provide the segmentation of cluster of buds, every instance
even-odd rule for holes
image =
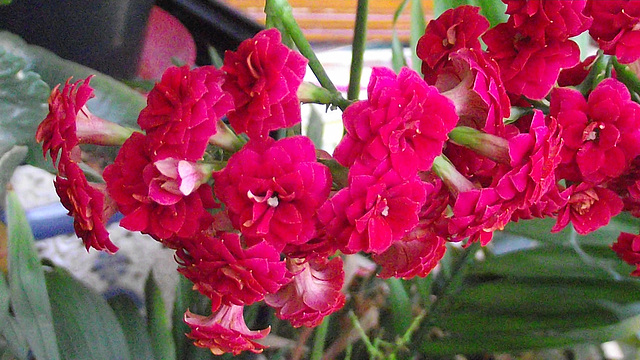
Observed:
[[[423,63],[421,75],[405,67],[397,74],[388,68],[373,68],[365,100],[352,102],[342,114],[346,132],[332,156],[316,149],[309,138],[299,135],[277,139],[270,136],[274,130],[289,128],[300,122],[300,91],[308,60],[281,43],[280,33],[275,28],[263,31],[226,54],[221,69],[210,66],[169,68],[148,95],[147,107],[138,116],[139,129],[128,129],[93,116],[84,105],[93,96],[89,78],[52,90],[49,113],[35,135],[58,169],[55,186],[87,248],[116,252],[104,224],[116,210],[124,214],[120,226],[147,234],[175,251],[180,271],[212,303],[211,315],[184,314],[194,343],[217,354],[264,350],[260,341],[270,330],[249,330],[243,318],[244,307],[263,300],[294,327],[313,327],[344,305],[342,254],[367,253],[380,266],[380,278],[427,276],[445,254],[446,242],[489,243],[494,233],[513,221],[547,217],[556,218],[555,232],[571,223],[579,234],[589,233],[607,224],[610,218],[625,210],[640,217],[640,106],[625,85],[613,76],[581,92],[570,86],[583,83],[595,59],[579,63],[579,48],[570,38],[588,30],[605,54],[617,56],[620,62],[630,63],[640,58],[640,43],[636,41],[640,14],[634,1],[543,1],[505,0],[509,20],[492,28],[476,7],[461,6],[430,22],[416,50]],[[80,167],[83,143],[121,146],[115,161],[100,171],[105,183],[89,182]],[[640,267],[640,235],[623,234],[612,248],[626,261]],[[511,115],[512,105],[519,107],[521,116]],[[483,51],[479,39],[488,45]]]

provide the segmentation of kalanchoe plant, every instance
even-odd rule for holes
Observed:
[[[223,67],[170,67],[147,96],[147,106],[140,112],[137,129],[127,129],[93,116],[84,105],[91,96],[90,78],[53,89],[48,114],[35,135],[57,168],[56,188],[87,248],[116,252],[103,223],[116,209],[124,215],[120,226],[149,235],[176,251],[179,272],[192,282],[195,289],[210,300],[210,314],[196,314],[187,309],[184,318],[196,346],[208,348],[215,354],[264,351],[268,328],[249,330],[243,311],[261,300],[294,327],[316,327],[348,302],[364,301],[346,292],[353,283],[353,270],[345,271],[348,259],[364,254],[379,266],[378,277],[408,279],[428,276],[450,248],[491,244],[495,232],[513,223],[538,218],[555,218],[554,233],[571,224],[578,234],[586,235],[604,226],[623,211],[640,217],[640,123],[639,86],[628,81],[630,69],[623,66],[640,59],[638,1],[599,1],[503,0],[509,20],[492,27],[476,7],[466,6],[448,10],[428,24],[415,50],[422,63],[422,74],[405,67],[397,73],[385,67],[373,67],[365,100],[346,101],[329,81],[293,19],[285,0],[266,1],[271,22],[285,30],[265,29],[225,54]],[[298,131],[301,100],[342,108],[345,133],[332,155],[324,153]],[[82,171],[82,144],[121,146],[113,163],[97,171],[105,183],[91,183]],[[623,232],[611,249],[626,263],[640,267],[640,236]],[[593,58],[580,64],[580,48],[571,38],[588,32],[602,49]],[[406,345],[424,313],[412,324],[398,325],[405,336],[385,349],[391,355]],[[325,89],[302,83],[308,63]],[[385,353],[363,335],[371,356],[383,359]],[[283,44],[282,35],[292,38],[301,54]],[[438,315],[440,303],[436,299],[426,317]],[[284,129],[289,137],[274,139],[269,135]],[[353,330],[362,336],[366,331],[355,321]]]

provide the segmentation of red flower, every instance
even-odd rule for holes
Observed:
[[[216,195],[226,206],[232,223],[251,242],[265,239],[280,252],[286,244],[302,244],[315,236],[315,213],[328,197],[331,185],[331,175],[329,169],[316,161],[315,148],[310,139],[301,135],[276,141],[270,138],[259,140],[250,140],[242,150],[231,156],[225,169],[214,175],[216,179],[214,189]]]
[[[119,125],[100,118],[91,113],[85,105],[89,99],[94,97],[93,88],[89,85],[92,75],[87,78],[71,84],[69,77],[61,93],[58,85],[54,88],[49,98],[49,112],[47,116],[38,127],[35,135],[36,141],[43,143],[43,155],[49,152],[55,165],[61,150],[71,161],[79,162],[81,157],[80,150],[76,145],[83,143],[102,145],[120,145],[131,135],[131,131]]]
[[[223,89],[232,94],[235,104],[235,109],[228,114],[229,121],[237,133],[246,133],[251,138],[255,138],[268,136],[269,131],[292,126],[300,121],[300,103],[296,93],[302,81],[306,70],[307,60],[300,54],[291,50],[281,43],[281,36],[277,29],[268,29],[260,32],[251,39],[243,41],[236,52],[226,51],[224,59],[224,64],[222,68],[227,74]]]
[[[285,263],[280,260],[280,253],[264,241],[243,249],[239,235],[234,233],[221,233],[215,236],[200,233],[188,241],[183,242],[183,247],[177,250],[176,255],[181,268],[177,270],[194,283],[194,288],[211,299],[213,312],[221,305],[249,305],[263,299],[266,294],[274,293],[291,280],[291,275],[287,271]]]
[[[443,257],[446,250],[445,239],[430,232],[422,229],[418,227],[410,233],[403,240],[394,242],[385,252],[378,254],[373,254],[372,259],[383,268],[379,275],[383,278],[397,277],[398,278],[409,279],[415,276],[426,277]]]
[[[585,14],[593,17],[593,23],[589,30],[591,37],[597,41],[600,48],[607,54],[616,56],[620,62],[625,64],[633,62],[640,57],[640,3],[636,1],[622,0],[610,0],[606,1],[588,0],[585,10]]]
[[[559,155],[562,145],[561,131],[554,118],[549,118],[549,124],[545,124],[545,118],[541,111],[535,110],[529,131],[509,138],[509,155],[510,159],[509,170],[503,175],[496,177],[497,181],[495,185],[496,190],[501,197],[519,208],[528,207],[536,203],[549,191],[556,186],[555,171],[560,161]]]
[[[48,100],[49,106],[49,112],[47,116],[38,127],[35,137],[37,141],[43,143],[43,155],[49,152],[55,164],[61,150],[69,155],[71,151],[79,142],[76,132],[76,120],[78,116],[88,116],[82,110],[86,103],[93,95],[93,90],[89,85],[91,76],[84,81],[80,80],[72,84],[70,83],[71,78],[68,79],[61,93],[59,89],[59,84],[54,88]]]
[[[64,154],[59,162],[64,163],[64,175],[56,177],[54,183],[56,191],[64,207],[69,211],[68,215],[74,217],[74,229],[78,237],[82,239],[87,250],[91,247],[100,251],[104,250],[110,253],[114,253],[119,249],[111,241],[105,226],[108,218],[116,212],[109,197],[105,196],[105,190],[103,185],[95,184],[89,184],[83,172],[77,164],[67,159]]]
[[[494,230],[502,230],[510,220],[511,215],[516,209],[505,206],[504,200],[499,196],[495,188],[488,188],[474,189],[459,193],[452,208],[453,216],[448,219],[449,223],[449,228],[448,230],[451,241],[460,241],[468,237],[470,243],[479,241],[483,246],[491,241]]]
[[[377,253],[381,253],[388,249],[393,242],[401,239],[418,224],[418,214],[426,199],[426,193],[425,186],[419,178],[403,179],[395,172],[391,170],[379,178],[366,174],[350,174],[349,186],[339,191],[323,205],[318,214],[319,220],[324,224],[327,235],[331,241],[335,242],[341,251],[349,254],[361,251]]]
[[[523,95],[532,99],[542,99],[547,95],[556,82],[561,69],[571,67],[579,63],[579,48],[576,43],[570,40],[565,41],[549,40],[545,42],[536,41],[522,34],[509,23],[502,23],[487,31],[482,38],[488,46],[487,50],[489,54],[498,64],[503,82],[507,91],[516,95]]]
[[[194,344],[199,347],[205,348],[209,348],[214,355],[222,355],[225,353],[231,353],[237,355],[244,351],[250,351],[256,353],[260,353],[267,347],[254,341],[266,337],[270,331],[270,328],[257,331],[251,331],[247,326],[243,317],[243,306],[230,305],[228,306],[223,306],[209,316],[203,316],[194,314],[187,310],[184,316],[185,323],[191,328],[191,332],[187,336],[194,340]]]
[[[569,187],[566,191],[568,195],[568,201],[565,207],[559,211],[556,223],[551,231],[556,232],[561,231],[570,221],[578,234],[585,235],[599,228],[608,224],[611,218],[619,214],[623,208],[623,202],[617,194],[611,190],[583,182]]]
[[[453,101],[457,114],[460,119],[457,125],[469,126],[493,134],[504,135],[504,125],[503,118],[509,117],[511,104],[504,88],[496,62],[479,49],[462,49],[450,54],[451,65],[441,69],[437,74],[436,87],[443,95]]]
[[[108,192],[118,205],[119,210],[125,215],[119,224],[124,228],[149,234],[159,241],[163,241],[175,237],[187,238],[194,235],[213,220],[206,209],[216,207],[209,184],[202,184],[188,195],[184,195],[175,184],[175,180],[162,174],[155,163],[150,154],[149,143],[146,136],[140,133],[134,133],[123,145],[118,154],[114,163],[106,167],[103,175],[107,185]],[[167,182],[167,186],[162,185]]]
[[[558,79],[558,86],[562,87],[569,86],[576,86],[583,82],[589,73],[597,57],[596,55],[591,55],[584,60],[573,67],[564,69],[560,73]]]
[[[451,53],[463,48],[471,48],[480,49],[481,47],[479,40],[480,36],[488,29],[490,25],[487,19],[479,13],[480,8],[466,5],[450,9],[446,11],[436,19],[430,21],[426,28],[425,33],[418,41],[416,49],[416,55],[423,61],[422,70],[426,80],[429,84],[433,84],[435,79],[433,75],[449,61],[448,56]]]
[[[390,157],[393,168],[404,177],[413,177],[417,170],[429,170],[433,159],[441,154],[443,143],[448,139],[447,134],[455,125],[458,119],[455,113],[454,105],[446,98],[438,93],[437,88],[427,85],[418,74],[407,68],[403,68],[397,77],[391,69],[374,67],[368,87],[368,100],[357,102],[346,109],[343,116],[346,133],[333,155],[342,165],[350,167],[359,158],[373,158],[381,160],[386,156]]]
[[[223,72],[212,66],[205,66],[190,70],[187,66],[170,68],[165,71],[160,82],[156,84],[149,94],[147,100],[147,106],[140,112],[138,123],[148,136],[148,145],[155,158],[178,157],[185,160],[196,161],[202,158],[210,138],[217,133],[218,120],[233,108],[233,101],[230,95],[221,89],[224,78]]]
[[[640,276],[640,235],[636,235],[628,233],[622,232],[615,243],[613,243],[611,247],[613,251],[615,251],[618,257],[630,265],[637,267],[631,274],[633,276]]]
[[[554,39],[563,41],[571,37],[576,36],[587,30],[593,20],[582,13],[586,4],[586,0],[556,1],[558,0],[503,0],[507,5],[506,14],[511,15],[510,20],[516,29],[536,40]]]
[[[563,127],[564,146],[561,152],[562,160],[560,171],[561,177],[575,181],[584,180],[597,184],[621,175],[636,156],[640,155],[640,105],[632,101],[629,92],[625,86],[617,80],[611,78],[603,81],[592,91],[587,100],[576,90],[565,88],[558,88],[552,92],[550,114],[557,118],[559,125]]]
[[[313,327],[319,325],[326,316],[342,308],[345,302],[345,297],[341,290],[344,280],[343,264],[341,257],[336,257],[331,260],[309,260],[293,258],[287,258],[287,265],[290,272],[294,274],[293,280],[276,293],[267,295],[264,299],[268,305],[276,309],[276,314],[280,319],[289,320],[294,327],[306,326]]]

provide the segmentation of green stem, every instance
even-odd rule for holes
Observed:
[[[359,96],[360,84],[362,75],[363,57],[366,45],[367,24],[368,10],[368,0],[358,0],[354,32],[354,36],[352,46],[352,58],[350,70],[350,77],[347,96],[347,99],[352,100],[357,100]]]
[[[290,35],[301,54],[309,60],[309,66],[322,86],[336,95],[338,107],[344,111],[350,104],[349,100],[344,99],[330,79],[305,36],[293,16],[291,7],[287,0],[271,0],[272,4],[271,10],[275,16],[277,16],[289,35]]]
[[[475,188],[474,184],[460,173],[450,161],[443,155],[435,157],[431,170],[440,178],[441,178],[451,193],[455,196],[461,192],[469,191]]]
[[[413,334],[419,327],[426,314],[426,311],[422,310],[418,316],[414,318],[410,326],[403,336],[399,340],[397,343],[398,347],[401,348],[408,344],[410,341]]]
[[[372,344],[369,338],[364,330],[361,326],[357,317],[351,309],[348,314],[348,315],[355,329],[357,330],[367,349],[367,350],[373,359],[378,359],[382,358],[383,354]]]
[[[636,74],[627,66],[619,63],[615,57],[612,57],[613,65],[614,70],[615,68],[617,79],[626,85],[631,91],[636,93],[640,93],[640,80]]]
[[[313,347],[311,355],[310,360],[321,360],[323,356],[325,343],[329,325],[330,320],[330,316],[326,316],[321,324],[315,329],[315,333]]]
[[[486,133],[470,127],[464,126],[458,126],[451,130],[448,135],[450,140],[454,143],[472,150],[479,154],[487,157],[494,161],[503,164],[510,164],[509,145],[509,141],[501,137]]]
[[[288,48],[293,48],[294,44],[290,36],[286,32],[283,25],[275,14],[273,0],[266,0],[265,5],[264,11],[266,16],[265,25],[268,28],[276,28],[281,32],[282,36],[282,41]]]

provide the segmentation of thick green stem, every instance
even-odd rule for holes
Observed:
[[[487,157],[494,161],[504,164],[510,164],[509,145],[507,140],[501,137],[486,133],[470,127],[462,126],[458,126],[451,130],[448,135],[452,142],[470,149],[479,154]]]
[[[283,44],[284,44],[290,48],[293,48],[294,44],[290,36],[286,32],[283,25],[279,20],[279,19],[275,14],[273,0],[266,0],[265,5],[264,11],[266,16],[265,24],[267,28],[276,28],[281,32],[282,36],[282,40]]]
[[[358,0],[356,16],[356,21],[354,31],[354,36],[352,44],[352,57],[350,71],[350,77],[347,96],[347,99],[352,100],[357,100],[359,96],[360,84],[362,75],[363,59],[366,43],[367,26],[368,6],[368,0]]]
[[[326,316],[321,324],[315,329],[315,333],[312,352],[311,355],[310,360],[321,360],[323,356],[325,345],[326,338],[328,330],[330,320],[330,316]]]
[[[617,79],[626,85],[631,91],[636,93],[640,93],[640,80],[636,74],[627,66],[619,63],[615,57],[612,57],[613,65],[614,70],[615,68]]]
[[[328,76],[322,65],[316,55],[293,16],[291,7],[287,0],[271,0],[272,4],[270,11],[273,11],[273,15],[277,16],[289,35],[293,40],[302,55],[306,57],[309,61],[309,66],[322,86],[336,95],[336,105],[344,111],[350,104],[349,100],[344,99]]]

